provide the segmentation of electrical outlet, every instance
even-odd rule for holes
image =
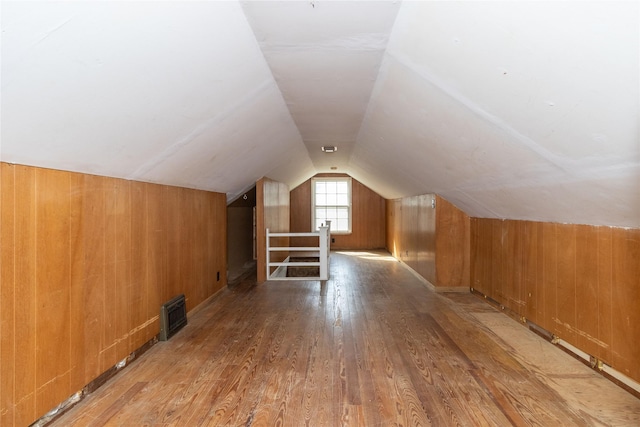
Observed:
[[[335,243],[335,238],[332,238],[331,241],[333,243]]]

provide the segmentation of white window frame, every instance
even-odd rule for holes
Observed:
[[[335,222],[332,221],[331,234],[352,234],[352,179],[349,177],[321,177],[319,178],[312,178],[311,183],[311,221],[312,231],[317,231],[316,213],[316,206],[331,207],[339,207],[343,208],[346,207],[348,212],[348,230],[337,230]],[[348,205],[316,205],[316,182],[346,182],[348,190]]]

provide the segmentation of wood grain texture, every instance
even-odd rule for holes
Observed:
[[[470,257],[471,235],[470,218],[462,211],[441,197],[430,194],[399,199],[389,202],[387,225],[391,228],[387,231],[387,249],[397,258],[403,262],[434,286],[443,290],[455,289],[465,289],[471,286],[470,277],[471,261]],[[475,264],[473,268],[478,268],[479,264]],[[481,241],[474,238],[474,242]]]
[[[15,251],[16,247],[15,234],[15,195],[13,191],[15,178],[14,167],[1,162],[0,167],[0,293],[0,349],[0,397],[0,425],[13,425],[15,418],[15,410],[16,398],[15,393],[16,385],[14,373],[16,369],[16,332],[15,324],[16,310],[15,303],[16,293],[20,292],[15,285]]]
[[[577,225],[575,229],[575,238],[576,242],[575,249],[576,293],[576,328],[578,332],[576,338],[577,346],[589,354],[600,357],[602,347],[598,338],[599,334],[598,327],[598,303],[599,297],[598,290],[598,231],[596,227]]]
[[[442,236],[438,237],[436,234],[436,211],[432,207],[432,196],[428,195],[422,195],[417,197],[417,222],[417,250],[416,271],[423,277],[432,283],[437,283],[436,272],[437,268],[435,263],[444,261],[435,258],[439,240],[443,240]],[[443,276],[447,276],[444,272]]]
[[[626,229],[614,228],[612,232],[613,285],[612,296],[612,306],[615,308],[612,313],[612,365],[628,376],[640,382],[640,344],[640,290],[640,229]]]
[[[189,325],[167,342],[157,344],[114,379],[54,422],[52,426],[117,425],[222,425],[245,426],[282,425],[306,426],[529,425],[636,425],[640,420],[640,401],[472,294],[437,294],[427,289],[409,270],[384,253],[368,251],[361,256],[332,253],[330,281],[269,282],[256,286],[255,281],[247,281],[216,296],[212,302],[192,317]]]
[[[148,264],[146,255],[148,250],[149,241],[148,234],[147,197],[145,189],[146,184],[138,182],[131,182],[131,269],[130,274],[131,292],[130,296],[131,310],[130,325],[143,325],[147,319],[147,314],[149,310],[147,296],[149,292],[147,279],[148,275]],[[131,348],[140,348],[147,340],[144,328],[136,328],[131,332],[130,343]]]
[[[256,185],[256,210],[257,224],[256,229],[257,234],[256,238],[257,244],[257,277],[259,282],[266,281],[266,228],[273,232],[290,232],[290,204],[289,189],[285,184],[266,178],[261,178]],[[271,261],[278,262],[284,260],[289,254],[285,252],[279,252],[271,255]],[[279,238],[272,240],[271,244],[282,246],[288,246],[289,238]]]
[[[106,206],[106,180],[95,176],[88,175],[83,176],[81,226],[80,233],[82,237],[81,250],[81,255],[84,260],[83,264],[82,275],[79,279],[83,288],[83,311],[82,332],[84,344],[83,358],[84,362],[84,371],[82,377],[84,383],[104,372],[101,353],[104,346],[102,336],[105,323],[105,307],[104,309],[106,278],[106,230],[107,225]]]
[[[36,355],[36,408],[39,413],[44,413],[71,395],[70,387],[70,330],[69,295],[71,282],[70,265],[70,200],[69,196],[70,184],[70,173],[43,169],[37,169],[36,174],[36,279],[36,319],[34,332],[37,340]]]
[[[613,251],[612,247],[613,241],[612,233],[614,229],[607,227],[598,227],[597,231],[598,235],[597,265],[598,271],[598,311],[597,316],[598,334],[597,336],[600,342],[600,352],[598,356],[607,363],[611,365],[612,357],[612,351],[610,343],[612,342],[613,326]]]
[[[539,280],[539,273],[538,234],[538,228],[536,223],[529,221],[523,221],[521,233],[522,240],[522,289],[521,294],[524,305],[522,315],[536,324],[540,316],[539,308],[541,307]]]
[[[576,225],[566,225],[557,228],[557,280],[556,293],[557,309],[555,315],[552,319],[556,324],[554,331],[561,338],[571,343],[577,344],[576,299]],[[512,257],[511,263],[518,259],[514,257]]]
[[[398,256],[398,252],[396,248],[396,237],[395,233],[396,227],[395,223],[396,221],[396,200],[386,200],[386,227],[385,244],[386,249],[390,252],[392,256],[396,257]]]
[[[385,247],[386,231],[386,203],[385,199],[352,177],[352,234],[333,234],[335,241],[332,245],[332,249],[379,249]],[[311,214],[312,180],[310,179],[291,190],[291,232],[311,232]],[[295,245],[304,246],[315,245],[318,241],[300,238]],[[315,175],[314,177],[349,177],[345,174],[336,174],[324,173]]]
[[[557,224],[549,223],[542,223],[542,230],[543,274],[542,285],[543,287],[544,315],[541,319],[540,326],[555,334],[556,331],[556,322],[558,307],[557,299],[558,279],[558,271]]]
[[[157,334],[160,305],[176,293],[185,293],[191,307],[195,307],[226,285],[226,266],[225,195],[46,169],[0,163],[0,327],[0,424],[10,426],[28,425],[69,397]],[[170,236],[178,242],[181,255],[170,264],[167,249]],[[220,281],[213,273],[204,274],[210,267],[222,272]],[[170,199],[175,206],[167,207],[168,193],[180,195]],[[167,210],[172,212],[172,223],[168,219]],[[167,278],[170,273],[173,280],[169,286]]]
[[[435,230],[435,237],[436,279],[434,285],[438,287],[457,287],[470,288],[470,218],[462,211],[442,197],[436,195]],[[424,211],[429,209],[425,206]]]
[[[417,263],[419,247],[418,234],[418,197],[402,198],[401,207],[401,222],[402,226],[400,234],[403,242],[402,246],[403,250],[401,254],[401,260],[415,271],[418,268]]]
[[[69,321],[71,325],[84,325],[84,282],[85,260],[83,248],[84,232],[82,221],[84,180],[81,174],[71,174],[69,177],[70,215],[69,221],[70,267]],[[85,383],[85,343],[86,337],[83,330],[70,334],[70,369],[69,390],[81,390]]]
[[[639,313],[640,243],[639,230],[596,226],[528,222],[524,221],[502,221],[490,219],[472,219],[472,282],[475,289],[561,338],[588,354],[598,358],[636,381],[640,381],[640,371],[637,361],[640,356],[640,347],[635,344],[640,341]],[[488,262],[491,266],[489,272],[485,266]]]
[[[481,221],[476,218],[471,218],[471,252],[475,255],[471,257],[471,279],[472,277],[471,287],[476,290],[486,295],[491,294],[491,269],[492,249],[490,235],[491,237],[491,223],[487,221]]]

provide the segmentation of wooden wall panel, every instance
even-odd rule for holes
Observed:
[[[502,264],[504,251],[503,244],[504,232],[503,227],[504,223],[500,220],[491,220],[491,232],[490,236],[491,246],[491,251],[492,255],[490,259],[491,268],[490,273],[491,280],[489,282],[490,294],[494,299],[505,302],[504,283],[504,272]]]
[[[172,260],[166,264],[166,280],[160,294],[160,302],[161,304],[169,300],[175,296],[176,286],[180,279],[182,259],[181,254],[183,250],[182,228],[181,213],[180,205],[182,201],[180,193],[181,189],[176,187],[166,187],[166,205],[165,209],[166,213],[166,222],[165,226],[168,231],[166,246],[167,260]]]
[[[402,232],[402,200],[396,200],[394,204],[394,209],[395,223],[394,227],[395,229],[394,233],[395,239],[395,252],[394,256],[399,259],[403,251],[403,244],[401,230]]]
[[[592,355],[600,356],[602,346],[599,345],[598,318],[598,264],[597,260],[598,254],[598,238],[597,227],[582,225],[576,225],[575,230],[575,274],[579,279],[579,283],[576,282],[576,330],[581,332],[577,333],[576,342],[577,347]]]
[[[431,283],[437,283],[436,272],[436,249],[437,245],[436,230],[436,211],[432,207],[432,195],[422,195],[417,197],[417,249],[416,272]]]
[[[148,225],[147,214],[146,184],[139,182],[131,182],[131,273],[130,277],[131,289],[130,301],[132,306],[130,322],[136,327],[131,333],[129,345],[133,348],[140,348],[148,339],[145,335],[145,328],[140,326],[146,323],[148,310],[148,296],[147,278],[148,266],[146,254],[148,250]]]
[[[385,246],[392,256],[396,257],[395,244],[395,200],[386,200],[386,235]]]
[[[212,284],[212,292],[214,293],[226,286],[228,280],[227,273],[227,236],[226,232],[227,216],[227,210],[219,208],[226,205],[226,195],[219,193],[209,193],[209,197],[207,197],[210,215],[213,220],[207,224],[207,243],[213,262],[206,265],[211,265],[213,268],[207,271],[210,277],[205,278],[206,282]]]
[[[358,181],[352,178],[352,234],[336,234],[332,236],[335,241],[332,245],[332,249],[377,249],[384,248],[386,243],[386,200]],[[311,232],[311,178],[291,191],[291,220],[290,228],[291,232]],[[308,240],[300,239],[296,240],[296,245],[316,245],[318,240],[313,238]],[[325,174],[316,174],[316,177],[349,177],[344,174]]]
[[[475,256],[471,257],[471,276],[473,280],[470,286],[475,290],[484,294],[488,295],[492,293],[491,282],[491,268],[492,250],[491,239],[492,223],[488,221],[481,221],[476,218],[471,218],[471,251]]]
[[[105,204],[105,234],[104,289],[103,298],[104,326],[101,331],[102,337],[102,343],[100,357],[100,371],[103,372],[118,361],[115,348],[116,336],[117,301],[116,296],[117,279],[116,272],[116,258],[117,232],[116,223],[117,219],[116,202],[116,180],[113,178],[104,178]]]
[[[522,290],[521,294],[524,304],[522,315],[526,318],[536,323],[540,316],[539,308],[542,306],[540,296],[541,292],[538,275],[539,271],[538,266],[538,228],[536,223],[529,221],[522,222],[521,236],[522,234]]]
[[[160,306],[172,292],[185,293],[191,307],[195,307],[226,284],[226,266],[225,195],[74,173],[0,163],[0,320],[3,332],[0,337],[0,422],[3,426],[28,425],[87,384],[157,334],[159,330],[158,318]],[[169,237],[178,243],[178,259],[169,263],[168,250]],[[221,280],[212,283],[213,271],[221,271]],[[173,283],[167,283],[170,270]]]
[[[418,229],[417,198],[415,197],[403,198],[401,204],[401,231],[400,235],[402,240],[402,247],[401,260],[414,270],[418,269],[416,264],[418,240],[417,241]]]
[[[146,254],[147,270],[148,303],[146,317],[150,321],[146,328],[145,337],[152,338],[159,330],[159,314],[158,309],[165,301],[164,296],[168,294],[167,283],[167,272],[169,261],[167,246],[168,246],[169,232],[164,232],[168,227],[167,213],[168,201],[168,186],[146,185],[147,215],[147,250]]]
[[[542,223],[542,261],[543,265],[542,277],[544,314],[541,320],[540,326],[554,333],[557,331],[557,324],[555,320],[557,315],[557,283],[558,279],[557,270],[558,265],[556,224],[550,223]]]
[[[523,223],[519,221],[508,221],[503,224],[503,230],[504,240],[502,261],[504,265],[504,294],[509,306],[519,315],[523,315],[525,303],[522,297],[522,266],[523,253],[522,246],[523,235],[522,233]],[[519,262],[506,262],[510,257],[519,260]]]
[[[15,178],[13,166],[1,163],[0,170],[0,319],[0,378],[0,425],[13,425],[15,416],[15,406],[16,402],[14,393],[16,385],[14,374],[17,362],[16,357],[16,337],[15,322],[16,310],[15,303],[16,293],[20,292],[15,285],[15,231],[14,227],[15,221],[15,196],[13,191]]]
[[[205,282],[206,258],[207,249],[206,228],[206,223],[197,220],[205,215],[206,194],[195,190],[190,190],[193,208],[191,219],[191,235],[193,240],[196,244],[192,246],[192,256],[190,261],[193,283],[197,285],[196,291],[197,301],[203,301],[206,299],[208,290],[213,284]]]
[[[599,357],[608,364],[612,364],[612,352],[610,344],[612,342],[613,326],[612,320],[613,312],[613,291],[614,287],[613,280],[613,241],[612,233],[613,229],[609,227],[597,227],[598,241],[597,256],[598,282],[598,310],[597,314],[598,336],[600,348]]]
[[[311,213],[311,199],[312,195],[311,180],[309,179],[290,191],[290,232],[310,232],[312,228]],[[297,246],[313,246],[317,245],[317,238],[309,238],[299,237],[292,240],[290,244]]]
[[[289,232],[290,224],[290,206],[289,189],[285,184],[266,178],[262,178],[257,183],[256,187],[257,245],[257,282],[263,282],[267,279],[266,268],[266,231],[267,227],[271,232]],[[273,256],[271,261],[282,260],[289,254],[283,252]],[[279,242],[274,238],[271,244],[276,244],[282,246],[287,246],[288,239]]]
[[[70,354],[70,319],[68,307],[70,284],[70,229],[69,225],[70,215],[70,173],[41,169],[36,172],[36,278],[37,282],[36,301],[37,306],[35,332],[37,338],[36,361],[37,412],[44,413],[68,397],[71,393],[69,386]]]
[[[470,288],[470,276],[471,261],[470,256],[471,234],[470,218],[462,211],[444,199],[432,194],[428,194],[387,201],[387,248],[392,254],[437,288],[444,290]],[[475,238],[474,242],[480,242],[483,240]],[[432,204],[435,200],[435,210]]]
[[[105,270],[106,244],[105,240],[106,220],[106,212],[105,182],[102,178],[90,175],[81,176],[82,182],[82,188],[76,187],[76,191],[81,191],[81,207],[80,218],[76,221],[80,228],[77,233],[79,238],[76,247],[82,262],[78,277],[73,278],[74,287],[79,288],[82,295],[81,328],[76,339],[83,345],[83,372],[78,373],[82,380],[74,379],[86,384],[86,378],[94,378],[103,372],[101,351],[103,347],[102,328],[105,323]]]
[[[36,169],[16,165],[10,167],[14,169],[15,178],[13,184],[13,188],[3,188],[3,191],[13,191],[15,203],[14,208],[14,255],[15,269],[14,273],[15,299],[15,339],[16,351],[14,384],[15,382],[15,419],[16,425],[28,425],[36,416],[36,396],[37,384],[36,380],[37,348],[35,329],[37,318],[36,240],[37,238],[36,223]]]
[[[131,222],[132,218],[131,205],[131,181],[118,180],[115,184],[116,197],[115,201],[116,215],[116,241],[115,264],[116,281],[115,326],[115,346],[116,362],[124,359],[131,352],[130,337],[132,313],[134,306],[132,306],[131,256]]]
[[[336,239],[334,245],[336,249],[379,249],[385,247],[386,208],[385,199],[355,179],[352,179],[352,235],[335,235]]]
[[[522,315],[590,355],[597,357],[636,381],[640,381],[640,345],[640,309],[640,230],[594,226],[493,220],[474,218],[472,222],[472,282],[477,289],[511,310]],[[518,297],[526,302],[526,310],[520,312],[522,304]],[[492,263],[488,270],[481,264]]]
[[[557,271],[557,309],[555,319],[557,325],[555,330],[557,335],[561,338],[573,344],[577,344],[576,325],[576,225],[566,225],[557,228],[557,258],[558,262]]]
[[[84,284],[82,280],[85,262],[84,257],[83,242],[82,207],[84,183],[82,175],[76,174],[70,174],[70,226],[70,292],[69,309],[71,325],[84,325]],[[82,330],[70,335],[70,375],[69,390],[80,390],[85,384],[84,380],[85,372],[85,336]]]
[[[545,281],[544,266],[545,257],[544,246],[544,223],[539,222],[535,222],[531,224],[536,231],[536,239],[529,242],[536,245],[534,249],[536,254],[536,283],[535,288],[536,294],[531,295],[535,298],[536,310],[536,322],[538,325],[542,325],[545,317],[545,289],[544,285]]]
[[[628,229],[614,228],[612,232],[613,285],[612,302],[614,309],[612,313],[612,364],[624,374],[640,382],[640,260],[640,229]]]
[[[470,288],[470,218],[465,213],[443,198],[436,196],[435,223],[435,248],[434,252],[436,264],[435,268],[436,278],[434,283],[435,287],[452,288]],[[424,208],[429,211],[429,207]]]
[[[395,200],[386,200],[386,247],[393,257],[400,259],[401,253],[402,253],[401,246],[402,241],[400,236],[402,217],[402,210],[401,199],[397,199]]]

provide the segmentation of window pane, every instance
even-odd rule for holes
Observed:
[[[327,219],[329,219],[333,220],[337,218],[337,209],[334,207],[329,207],[331,208],[327,208]]]
[[[334,226],[334,222],[332,222],[332,230],[337,231],[348,231],[348,220],[346,219],[340,219],[335,222],[335,228]]]
[[[338,232],[349,232],[350,214],[350,179],[340,179],[335,181],[323,180],[313,181],[315,193],[313,209],[314,215],[312,219],[313,226],[313,230],[317,231],[318,227],[330,220],[332,230]]]

